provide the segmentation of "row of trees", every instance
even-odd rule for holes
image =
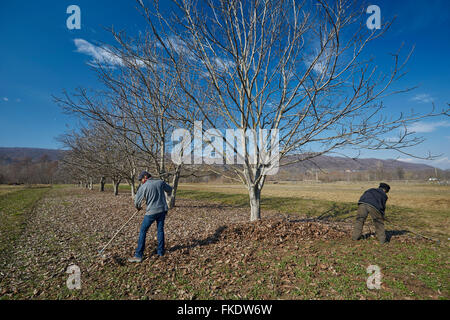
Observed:
[[[34,161],[29,157],[18,160],[12,160],[7,163],[0,163],[0,184],[53,184],[62,181],[61,177],[58,174],[58,161],[50,159],[45,155]]]
[[[450,170],[437,170],[437,177],[435,170],[431,169],[419,170],[405,170],[400,167],[396,169],[389,169],[381,172],[374,169],[354,171],[350,170],[309,170],[302,172],[282,171],[275,177],[270,177],[269,181],[312,181],[329,183],[327,182],[348,181],[348,182],[355,181],[373,181],[377,182],[384,181],[395,181],[418,180],[424,182],[431,178],[435,178],[439,180],[446,181],[450,181]]]
[[[408,125],[426,117],[448,115],[448,110],[395,115],[385,112],[382,98],[399,91],[391,91],[392,84],[404,75],[403,69],[409,54],[401,61],[398,53],[392,55],[393,60],[389,73],[379,71],[374,61],[364,54],[368,45],[386,32],[390,24],[385,24],[381,30],[369,30],[366,26],[365,9],[348,0],[313,1],[254,0],[250,1],[225,0],[207,1],[174,0],[169,7],[161,9],[157,0],[147,4],[139,0],[137,4],[145,22],[138,36],[131,36],[122,31],[110,30],[116,45],[102,45],[101,50],[107,58],[99,59],[93,69],[102,85],[101,91],[82,88],[55,98],[65,111],[84,119],[87,124],[79,133],[71,132],[60,139],[72,151],[65,161],[75,174],[85,179],[109,177],[117,184],[123,179],[133,185],[138,168],[146,168],[176,187],[182,173],[192,174],[197,167],[173,162],[167,154],[175,149],[171,137],[175,129],[182,128],[192,132],[199,130],[195,121],[202,121],[201,131],[208,135],[226,129],[238,129],[245,133],[266,129],[279,131],[276,148],[257,141],[257,133],[236,142],[222,141],[243,159],[239,164],[227,164],[226,169],[219,172],[212,165],[209,169],[232,180],[241,181],[248,189],[251,210],[250,220],[260,219],[261,190],[275,162],[289,156],[289,162],[304,161],[341,148],[391,149],[403,152],[406,148],[420,144],[424,140],[408,130]],[[227,159],[236,155],[225,154],[212,138],[202,142],[201,148],[207,147]],[[196,157],[197,153],[180,148],[180,156]],[[251,145],[256,146],[255,158],[249,151]],[[398,139],[386,138],[396,132]]]

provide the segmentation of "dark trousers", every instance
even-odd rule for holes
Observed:
[[[373,223],[374,221],[376,235],[381,244],[386,242],[386,238],[384,225],[384,221],[383,217],[380,212],[373,207],[367,204],[361,203],[358,207],[357,215],[352,235],[353,240],[359,240],[361,236],[364,223],[368,215],[372,216]]]
[[[145,215],[141,226],[137,248],[135,252],[135,256],[142,259],[145,248],[146,235],[149,228],[155,220],[157,223],[157,241],[158,239],[157,254],[163,256],[165,252],[164,243],[164,223],[167,212],[162,212],[160,213],[148,215]]]

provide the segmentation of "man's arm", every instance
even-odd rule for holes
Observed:
[[[386,205],[387,197],[384,197],[381,202],[381,206],[382,206],[381,211],[383,218],[385,214]]]
[[[143,190],[144,188],[142,184],[141,186],[138,190],[135,196],[135,206],[137,210],[141,210],[142,209],[141,204],[144,197],[144,193]]]
[[[172,192],[173,188],[168,184],[165,182],[163,182],[163,190],[170,196]]]

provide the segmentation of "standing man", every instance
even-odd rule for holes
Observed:
[[[352,236],[353,240],[359,240],[361,236],[364,223],[369,213],[373,220],[377,237],[381,244],[386,243],[386,238],[384,224],[384,219],[386,204],[388,198],[387,194],[391,187],[385,183],[380,183],[379,188],[372,188],[364,192],[358,202],[358,208],[357,215]]]
[[[168,184],[161,180],[151,179],[151,175],[147,171],[143,171],[138,178],[141,182],[141,185],[136,194],[135,199],[135,206],[138,210],[142,210],[141,203],[145,198],[146,204],[146,212],[141,227],[137,246],[134,257],[128,259],[129,262],[141,262],[142,260],[145,247],[146,233],[155,220],[157,223],[157,238],[158,242],[157,253],[159,257],[163,256],[165,252],[164,243],[164,222],[168,209],[165,194],[171,195],[172,189]]]

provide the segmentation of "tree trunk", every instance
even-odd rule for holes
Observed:
[[[93,182],[92,178],[89,178],[88,188],[89,190],[93,190]]]
[[[131,188],[131,196],[133,200],[136,194],[136,188],[134,178],[132,178],[129,182],[129,184]]]
[[[102,192],[104,192],[105,183],[106,181],[105,177],[101,177],[100,182],[100,189],[98,189]]]
[[[249,188],[250,206],[251,210],[251,214],[250,221],[256,221],[261,219],[260,204],[260,199],[261,191],[258,185],[254,186],[250,186]]]
[[[172,193],[170,197],[169,205],[169,209],[171,209],[175,207],[176,198],[176,194],[178,186],[178,184],[180,176],[180,167],[177,167],[177,168],[174,175],[172,186],[173,188]]]
[[[119,188],[120,180],[113,180],[114,191],[114,195],[117,196],[119,191]]]

